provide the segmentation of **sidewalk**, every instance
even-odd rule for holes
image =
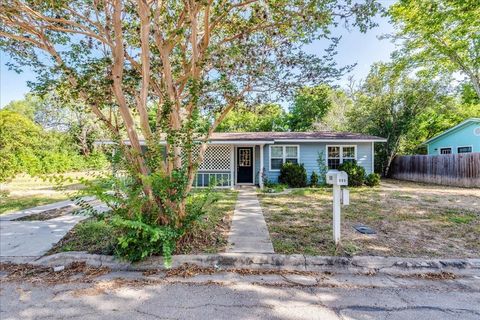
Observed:
[[[243,188],[239,189],[239,194],[235,208],[228,240],[227,253],[274,253],[273,247],[259,201],[257,197],[255,187]]]

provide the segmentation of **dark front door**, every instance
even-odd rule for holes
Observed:
[[[253,183],[253,147],[237,147],[237,183]]]

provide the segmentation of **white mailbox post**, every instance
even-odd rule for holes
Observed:
[[[341,189],[341,185],[342,186],[348,185],[348,177],[347,173],[343,171],[333,170],[329,170],[326,175],[326,181],[328,184],[332,184],[333,188],[333,236],[336,245],[340,242],[340,233],[341,211],[341,199],[342,197],[344,206],[349,204],[349,193],[348,189]]]

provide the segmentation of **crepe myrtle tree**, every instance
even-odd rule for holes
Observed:
[[[230,110],[241,103],[248,104],[284,98],[300,86],[317,84],[337,78],[347,71],[348,66],[339,68],[332,59],[338,39],[331,36],[329,29],[341,22],[365,31],[374,25],[370,18],[382,8],[373,0],[357,2],[352,0],[203,0],[199,1],[115,0],[32,0],[28,1],[6,0],[0,4],[0,38],[2,50],[8,53],[12,59],[11,68],[20,71],[24,66],[33,69],[39,75],[33,87],[38,91],[56,90],[79,100],[102,122],[119,144],[133,177],[141,187],[144,202],[142,212],[155,215],[159,225],[174,223],[180,226],[186,214],[186,199],[211,135]],[[140,140],[143,135],[150,150],[159,150],[158,140],[166,139],[166,157],[157,157],[158,161],[150,161],[142,151]],[[301,47],[316,39],[323,39],[332,43],[322,57],[305,53]],[[159,195],[148,177],[154,174],[163,177],[172,183],[166,185],[166,198]]]

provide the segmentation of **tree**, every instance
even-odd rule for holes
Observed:
[[[262,104],[252,108],[240,107],[231,111],[219,125],[216,130],[219,132],[259,132],[282,131],[286,131],[287,127],[287,115],[284,109],[279,104]]]
[[[41,129],[25,116],[16,112],[8,110],[0,110],[0,168],[0,181],[4,181],[17,173],[22,171],[22,166],[21,159],[33,158],[34,151],[42,147],[41,142]]]
[[[312,131],[314,124],[321,121],[332,107],[331,95],[331,88],[325,84],[313,87],[305,87],[298,90],[295,95],[294,99],[294,103],[290,110],[290,116],[289,123],[291,131]]]
[[[348,131],[349,126],[347,114],[353,109],[354,105],[353,101],[347,94],[343,89],[331,89],[330,91],[329,98],[331,102],[331,106],[328,111],[325,115],[320,121],[313,124],[314,130],[319,131],[323,130],[336,131]]]
[[[297,87],[338,78],[344,69],[337,67],[332,59],[334,47],[330,47],[323,58],[305,53],[302,49],[303,45],[315,39],[326,39],[330,37],[328,29],[331,25],[347,19],[364,31],[373,24],[369,18],[380,9],[375,0],[338,2],[330,0],[301,0],[293,3],[287,0],[178,1],[114,0],[31,1],[7,0],[0,4],[0,33],[2,49],[12,56],[17,62],[14,69],[27,64],[39,74],[38,92],[52,90],[52,86],[65,96],[79,100],[106,126],[119,145],[131,177],[141,189],[133,208],[141,208],[141,222],[180,229],[187,219],[186,202],[198,166],[201,162],[210,136],[230,111],[241,103],[252,104],[270,97],[280,98],[290,95]],[[158,144],[159,139],[166,139],[166,161],[160,160],[164,150]],[[146,140],[150,152],[142,153],[140,141],[142,135]],[[153,130],[149,119],[153,113],[156,121]],[[200,125],[205,118],[210,124],[207,129]],[[126,210],[125,217],[132,219],[132,211]],[[124,142],[125,135],[129,143]]]
[[[419,116],[444,103],[447,99],[442,83],[434,81],[428,78],[409,78],[410,71],[400,68],[394,64],[374,64],[364,83],[356,93],[355,106],[348,114],[349,121],[351,130],[387,138],[387,142],[378,146],[376,155],[377,163],[377,170],[385,175],[389,173],[390,165],[394,157],[402,151],[402,147],[409,144],[412,138],[411,133],[417,130]],[[422,142],[415,139],[415,146]]]
[[[454,1],[450,0],[401,0],[390,7],[389,13],[398,32],[393,36],[403,47],[395,56],[404,58],[404,63],[412,64],[429,72],[433,71],[446,72],[460,72],[468,78],[478,97],[480,96],[480,6],[477,0]]]

